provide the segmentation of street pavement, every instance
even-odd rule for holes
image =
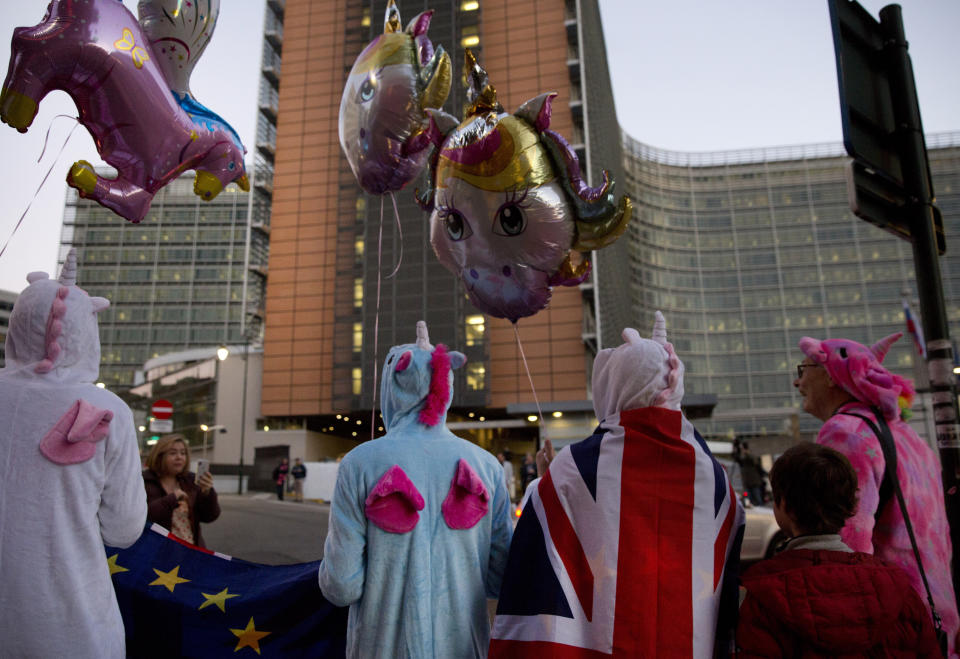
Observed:
[[[215,522],[201,525],[203,536],[208,549],[245,560],[270,565],[294,564],[322,559],[330,505],[311,502],[297,503],[289,500],[279,501],[273,494],[252,493],[247,495],[219,494],[221,515]]]

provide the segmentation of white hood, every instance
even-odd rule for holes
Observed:
[[[595,413],[602,425],[616,424],[621,411],[646,407],[657,406],[679,411],[684,392],[683,381],[684,366],[675,353],[671,344],[666,341],[665,321],[661,311],[656,311],[652,339],[642,339],[636,329],[627,328],[621,333],[625,342],[620,347],[601,350],[594,360],[592,387]]]
[[[27,278],[30,284],[19,296],[10,317],[5,347],[7,367],[0,373],[0,377],[17,372],[29,371],[40,376],[62,382],[95,382],[99,376],[100,346],[96,313],[108,307],[110,302],[104,298],[90,296],[76,285],[76,252],[71,248],[58,280],[53,280],[44,272],[31,272]]]

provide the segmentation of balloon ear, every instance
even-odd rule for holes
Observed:
[[[434,11],[432,9],[423,12],[414,17],[408,24],[405,30],[406,33],[414,37],[425,34],[428,30]]]
[[[452,78],[452,66],[449,55],[445,51],[442,46],[438,46],[430,59],[422,69],[419,75],[419,80],[424,89],[420,102],[422,109],[442,107],[449,94]]]
[[[93,306],[94,313],[98,313],[106,309],[111,305],[108,299],[101,297],[89,297],[90,300]]]
[[[456,369],[462,367],[467,361],[467,357],[462,353],[458,351],[452,351],[448,353],[450,360],[451,369]]]
[[[540,133],[549,128],[552,110],[552,99],[557,96],[557,92],[549,92],[538,96],[525,102],[514,114],[530,123]]]
[[[40,280],[49,279],[49,274],[45,272],[40,271],[29,272],[26,278],[30,284]]]

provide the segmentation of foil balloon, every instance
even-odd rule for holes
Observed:
[[[428,132],[429,122],[427,108],[440,108],[447,99],[451,82],[450,57],[440,45],[435,49],[426,34],[432,15],[432,10],[418,14],[402,31],[399,11],[394,0],[389,0],[385,14],[384,31],[363,50],[354,64],[346,82],[339,110],[339,139],[350,166],[361,187],[370,194],[379,194],[399,190],[421,173],[432,150],[434,139]]]
[[[0,93],[0,120],[24,133],[32,123],[42,99],[52,90],[64,90],[76,103],[80,121],[92,135],[101,158],[118,171],[116,179],[99,176],[90,163],[81,159],[71,166],[66,181],[85,198],[90,198],[134,223],[143,220],[157,191],[186,170],[196,170],[194,193],[209,202],[229,183],[234,181],[244,190],[250,190],[243,163],[244,148],[235,131],[200,105],[193,118],[184,108],[161,67],[148,37],[132,14],[118,0],[52,0],[41,24],[14,29],[7,75]],[[212,3],[203,1],[199,4],[212,9]],[[212,22],[202,29],[212,32]],[[192,100],[184,83],[185,97]],[[158,5],[181,5],[175,1]]]
[[[614,242],[625,230],[633,208],[627,195],[615,203],[612,180],[605,170],[603,184],[592,189],[583,182],[576,154],[562,136],[549,129],[553,93],[543,94],[523,104],[515,114],[505,114],[485,73],[468,49],[465,64],[469,103],[463,123],[441,112],[431,112],[431,134],[442,136],[440,148],[432,164],[431,188],[417,198],[431,214],[431,243],[440,262],[461,279],[473,304],[484,313],[515,322],[544,308],[550,299],[552,285],[576,286],[587,277],[591,265],[581,252],[598,249]]]

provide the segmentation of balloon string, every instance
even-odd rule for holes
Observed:
[[[403,243],[402,228],[399,215],[396,199],[393,191],[390,191],[390,195],[393,205],[395,218],[400,241],[400,248],[399,257],[392,273],[386,279],[391,279],[396,275],[402,262],[403,252]]]
[[[377,268],[376,309],[374,329],[373,392],[371,418],[371,440],[375,438],[376,422],[377,379],[378,375],[378,341],[379,321],[381,294],[381,278],[383,225],[384,207],[384,201],[381,195],[381,202],[377,253],[378,251]]]
[[[544,439],[547,439],[546,431],[546,427],[541,407],[524,352],[518,329],[517,323],[513,322],[513,327],[515,334],[517,343],[525,369],[531,389],[537,409],[543,434]]]
[[[34,201],[38,198],[40,191],[46,182],[58,162],[74,132],[79,125],[78,121],[73,127],[65,140],[52,164],[43,178],[32,198],[24,210],[0,251],[0,257],[2,257],[14,236],[19,229]],[[47,142],[52,124],[48,127],[43,148],[37,162],[39,163],[46,149]],[[63,117],[74,118],[67,115],[57,115],[54,119],[58,117]]]

